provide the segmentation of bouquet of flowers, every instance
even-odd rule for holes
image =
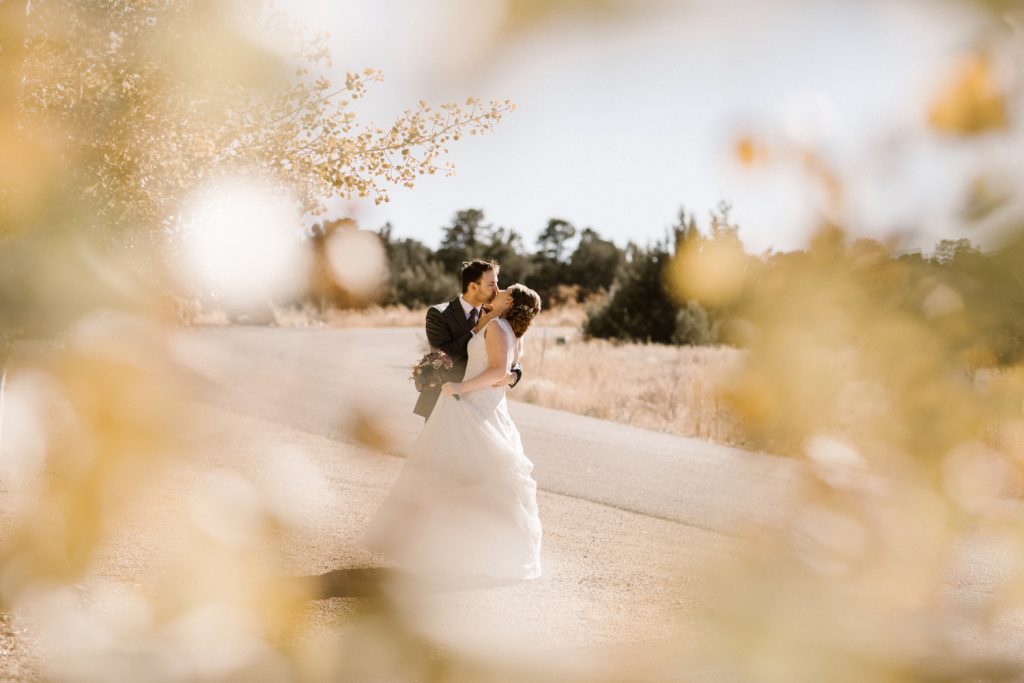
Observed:
[[[440,387],[447,379],[446,375],[453,367],[453,361],[448,355],[441,351],[433,351],[424,355],[413,367],[411,378],[414,382],[417,391],[422,392],[425,387]]]

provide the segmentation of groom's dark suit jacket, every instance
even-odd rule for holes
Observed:
[[[454,364],[448,381],[461,382],[464,378],[468,357],[467,346],[473,335],[460,300],[456,297],[446,304],[439,304],[428,309],[426,316],[426,335],[432,349],[441,350],[451,358]],[[440,395],[440,387],[425,387],[420,394],[413,412],[425,418],[429,417]],[[511,370],[516,372],[517,377],[512,387],[521,379],[521,370],[517,364]]]

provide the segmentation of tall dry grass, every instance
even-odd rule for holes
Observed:
[[[616,344],[601,340],[585,340],[576,335],[567,335],[539,326],[527,337],[523,364],[527,379],[511,396],[516,399],[547,407],[674,434],[736,445],[746,444],[742,429],[720,394],[720,384],[740,363],[743,352],[727,347],[676,347],[652,344]]]

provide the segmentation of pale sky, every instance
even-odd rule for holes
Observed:
[[[981,163],[1016,174],[1021,171],[1019,135],[997,137],[980,144],[944,141],[923,126],[928,106],[958,55],[975,45],[983,27],[981,18],[959,4],[935,0],[762,0],[758,2],[658,1],[636,14],[607,20],[582,15],[553,20],[506,42],[496,39],[504,0],[303,0],[289,6],[297,17],[331,33],[330,43],[338,72],[370,66],[384,70],[385,83],[376,84],[357,112],[379,124],[420,98],[436,103],[473,96],[514,100],[518,107],[489,136],[465,139],[451,148],[457,176],[424,178],[413,190],[394,188],[391,204],[349,203],[335,207],[373,229],[390,220],[397,234],[437,245],[443,227],[458,208],[482,208],[491,222],[518,230],[529,247],[551,216],[592,228],[623,245],[628,239],[643,243],[662,237],[683,205],[701,218],[723,198],[732,202],[743,240],[751,251],[800,248],[820,213],[818,191],[786,160],[757,170],[739,167],[730,150],[738,132],[759,130],[780,147],[793,147],[795,140],[812,141],[843,174],[849,199],[844,217],[856,233],[878,237],[914,229],[907,245],[928,247],[941,237],[964,236],[954,221],[966,179]]]

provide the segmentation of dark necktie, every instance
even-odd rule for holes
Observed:
[[[479,309],[475,308],[469,312],[468,323],[470,330],[473,330],[476,326],[479,320]]]

